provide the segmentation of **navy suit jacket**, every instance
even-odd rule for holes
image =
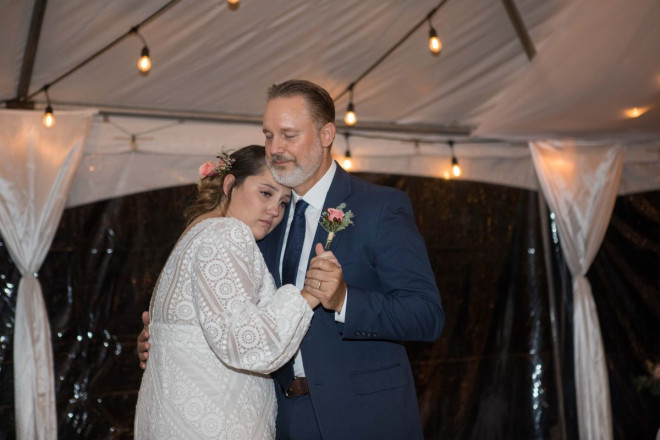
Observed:
[[[350,209],[354,214],[353,225],[337,233],[330,248],[339,260],[348,289],[345,323],[335,322],[335,312],[317,307],[310,328],[301,346],[304,367],[317,420],[324,439],[407,439],[422,438],[417,399],[411,369],[402,341],[434,341],[439,337],[444,323],[444,313],[424,242],[415,225],[411,202],[406,194],[396,189],[375,185],[351,175],[338,166],[322,209],[346,203],[345,213]],[[260,245],[270,271],[279,287],[281,283],[278,267],[286,224],[284,220]],[[325,244],[328,233],[319,225],[313,242]],[[288,384],[276,385],[278,401],[285,398],[282,391]],[[315,254],[313,245],[310,260]]]

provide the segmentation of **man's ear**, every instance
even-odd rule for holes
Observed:
[[[225,197],[229,197],[230,194],[232,189],[235,182],[235,176],[232,174],[227,174],[224,179],[223,184],[223,190]]]
[[[336,131],[336,127],[334,123],[328,122],[320,129],[319,136],[321,142],[322,148],[327,148],[331,147],[335,137]]]

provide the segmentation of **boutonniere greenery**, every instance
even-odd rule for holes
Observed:
[[[329,234],[325,245],[325,249],[328,249],[337,232],[338,232],[353,224],[352,219],[354,215],[351,210],[344,212],[346,204],[342,203],[335,208],[327,208],[321,215],[320,223]]]

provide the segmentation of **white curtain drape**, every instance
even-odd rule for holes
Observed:
[[[55,404],[53,360],[49,322],[37,273],[50,247],[63,211],[71,182],[81,157],[93,115],[93,111],[57,112],[56,125],[50,129],[43,128],[41,120],[43,112],[1,110],[0,115],[0,150],[3,156],[0,162],[0,231],[8,250],[22,277],[18,287],[14,340],[14,374],[16,430],[18,440],[57,439],[57,426]]]
[[[574,334],[574,353],[579,433],[581,439],[612,439],[611,405],[605,356],[598,316],[589,281],[585,276],[601,244],[609,223],[614,206],[622,170],[624,148],[619,145],[588,144],[571,141],[534,141],[529,144],[535,169],[544,195],[556,217],[563,253],[573,278]]]

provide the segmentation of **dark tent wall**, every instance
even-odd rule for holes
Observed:
[[[618,198],[603,245],[588,274],[594,294],[602,331],[607,360],[614,426],[614,438],[641,438],[655,439],[660,428],[660,192],[649,192]],[[651,383],[652,374],[648,369],[648,363],[655,366],[655,379]]]
[[[577,419],[573,385],[570,276],[562,262],[558,239],[539,213],[538,192],[472,182],[373,174],[363,176],[375,182],[404,189],[412,199],[420,230],[425,239],[448,319],[442,337],[435,343],[407,344],[416,378],[421,415],[427,438],[469,439],[474,438],[561,438],[563,412],[567,438],[577,438]],[[182,208],[195,190],[191,185],[108,200],[66,210],[47,258],[39,274],[52,328],[59,438],[132,438],[133,413],[141,376],[135,353],[135,339],[140,327],[139,314],[146,309],[157,275],[183,227]],[[634,378],[645,373],[644,360],[660,361],[660,273],[660,192],[619,197],[608,233],[590,272],[608,359],[615,438],[653,438],[660,424],[660,399],[645,389],[635,390]],[[0,439],[14,439],[13,335],[18,273],[0,239]],[[554,290],[557,334],[552,333],[544,238],[546,232]],[[555,370],[554,352],[560,359],[560,371]]]

